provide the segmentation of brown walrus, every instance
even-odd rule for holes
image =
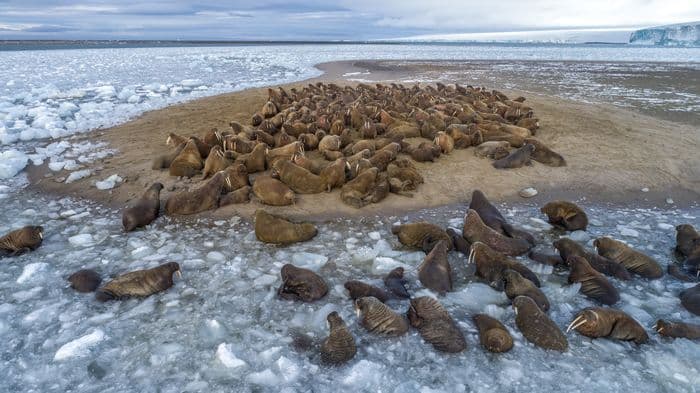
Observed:
[[[570,231],[582,230],[586,230],[588,223],[588,219],[586,213],[579,207],[575,204],[567,201],[554,201],[546,204],[540,211],[548,216],[548,221],[552,224]]]
[[[407,190],[416,190],[419,184],[423,184],[424,180],[422,175],[418,171],[411,162],[405,159],[398,159],[388,165],[387,170],[388,175],[392,178],[396,178],[407,183]]]
[[[530,144],[526,144],[512,152],[507,156],[501,159],[497,160],[492,163],[493,167],[499,169],[510,169],[519,168],[525,165],[531,165],[531,156],[534,152],[536,150],[534,145]]]
[[[86,293],[95,291],[99,286],[102,280],[99,274],[95,270],[89,269],[81,269],[70,275],[67,279],[70,283],[70,287],[79,292]]]
[[[448,134],[443,131],[438,131],[434,139],[434,144],[438,146],[443,154],[447,154],[451,153],[454,149],[455,145],[454,139]]]
[[[341,187],[345,184],[346,178],[347,161],[343,158],[339,158],[332,163],[321,170],[319,176],[322,180],[322,181],[326,186],[326,191],[329,192],[333,189],[331,188]]]
[[[250,186],[243,186],[234,191],[222,195],[219,201],[219,207],[227,206],[233,204],[238,204],[245,203],[250,201],[250,193],[252,189]]]
[[[488,141],[480,144],[475,148],[474,153],[477,157],[490,158],[495,160],[499,160],[504,158],[508,156],[510,152],[510,143],[506,141]]]
[[[186,145],[186,143],[182,143],[176,147],[173,151],[169,153],[163,154],[154,158],[152,162],[152,170],[158,170],[170,167],[172,163],[175,159],[182,151]]]
[[[676,321],[676,322],[659,319],[656,322],[653,328],[660,335],[665,337],[674,338],[700,339],[700,325]]]
[[[355,355],[357,351],[355,341],[349,329],[343,320],[337,312],[333,311],[327,315],[327,320],[329,328],[329,336],[321,343],[321,359],[323,363],[331,365],[337,365],[345,363],[352,359]]]
[[[697,282],[696,277],[691,276],[684,271],[681,267],[674,263],[670,263],[667,268],[667,274],[681,281],[686,282]]]
[[[452,228],[447,228],[446,233],[451,237],[454,249],[462,253],[463,255],[468,256],[470,251],[470,243],[463,237],[461,233]]]
[[[691,288],[685,290],[680,293],[680,298],[682,306],[687,310],[696,315],[700,315],[700,284],[699,284]]]
[[[399,336],[405,334],[408,330],[409,325],[405,317],[397,313],[376,298],[372,297],[364,297],[354,300],[354,307],[361,326],[371,333],[387,336]]]
[[[382,172],[386,170],[390,162],[394,160],[395,155],[392,151],[386,150],[379,150],[373,155],[369,159],[370,163],[377,168]]]
[[[202,179],[206,179],[210,176],[220,171],[224,170],[231,165],[232,161],[224,155],[222,148],[216,144],[211,150],[204,164]]]
[[[504,325],[499,321],[485,314],[474,315],[473,320],[479,332],[480,340],[481,345],[490,352],[501,353],[509,351],[513,346],[513,339],[512,337]]]
[[[98,301],[119,300],[123,300],[132,297],[146,297],[159,292],[164,291],[172,287],[173,283],[172,275],[175,273],[180,275],[180,268],[178,262],[169,262],[154,268],[134,271],[118,276],[97,290],[95,297]]]
[[[258,240],[266,243],[279,244],[285,245],[309,240],[316,236],[317,230],[313,224],[309,223],[295,223],[274,215],[268,213],[261,209],[257,209],[255,216],[255,233]]]
[[[206,183],[193,191],[183,191],[170,196],[168,198],[165,205],[165,211],[166,215],[187,215],[194,214],[219,207],[220,198],[229,180],[226,176],[224,171],[219,172]]]
[[[339,152],[341,145],[341,140],[339,136],[335,135],[325,135],[320,141],[318,145],[318,149],[320,153],[321,153],[325,156],[330,152]]]
[[[234,163],[234,164],[227,168],[224,173],[227,179],[225,183],[224,191],[227,193],[240,189],[241,187],[250,186],[248,173],[246,167],[242,164],[238,164]]]
[[[187,143],[189,139],[186,137],[177,134],[173,132],[169,132],[167,140],[166,138],[166,145],[174,147],[176,147]]]
[[[691,224],[682,224],[677,226],[676,227],[676,250],[682,257],[690,257],[696,250],[700,250],[700,235]]]
[[[535,243],[535,239],[531,234],[523,230],[519,229],[508,223],[495,206],[489,202],[485,195],[479,190],[473,190],[472,197],[468,208],[477,212],[483,223],[497,232],[510,237],[525,240],[533,246]]]
[[[626,341],[632,341],[638,344],[642,344],[648,341],[648,335],[642,326],[635,320],[627,314],[622,311],[610,308],[596,307],[588,307],[579,312],[567,328],[567,332],[571,330],[575,330],[585,336],[592,338],[600,338],[602,337]]]
[[[452,290],[452,280],[451,267],[448,261],[447,256],[451,242],[447,240],[442,240],[438,242],[426,256],[421,264],[418,268],[418,277],[423,286],[439,293],[444,294]]]
[[[295,164],[303,168],[316,175],[320,175],[321,171],[331,163],[323,159],[311,159],[304,155],[296,154],[292,156],[291,161]]]
[[[567,262],[570,268],[570,272],[568,279],[568,283],[581,283],[580,292],[586,296],[599,302],[606,305],[612,305],[616,303],[621,299],[618,291],[603,274],[593,269],[585,258],[578,256],[570,256]]]
[[[385,286],[396,296],[400,298],[409,298],[411,297],[406,288],[407,282],[404,278],[404,271],[403,267],[397,267],[389,272],[383,279]]]
[[[534,300],[542,311],[547,312],[550,307],[550,303],[544,293],[531,281],[525,278],[519,273],[511,269],[505,269],[502,274],[505,285],[504,284],[504,289],[507,296],[511,300],[518,296],[527,296]]]
[[[266,145],[262,143],[258,143],[253,149],[250,153],[239,157],[237,160],[245,166],[248,173],[255,173],[265,171],[266,167],[266,157],[268,149]]]
[[[142,197],[135,202],[132,206],[125,208],[122,214],[122,221],[123,227],[126,232],[130,232],[137,228],[146,226],[150,224],[159,216],[160,206],[160,192],[163,188],[162,184],[157,182],[150,186],[148,190],[144,193]]]
[[[422,221],[424,222],[418,222],[392,226],[391,230],[393,234],[397,235],[399,241],[406,246],[415,249],[420,249],[427,253],[431,251],[434,246],[441,240],[446,240],[449,244],[448,250],[452,249],[452,245],[451,237],[440,227],[434,224]]]
[[[549,166],[556,167],[566,166],[566,162],[564,158],[559,154],[553,151],[542,142],[534,138],[525,138],[525,143],[535,146],[534,150],[531,154],[531,159],[533,160]]]
[[[353,179],[341,187],[341,200],[345,203],[356,208],[360,208],[370,203],[371,194],[374,188],[379,172],[377,168],[369,168],[359,173],[354,179]]]
[[[301,194],[314,194],[326,191],[327,187],[323,179],[319,176],[315,175],[307,170],[291,162],[290,160],[278,160],[274,165],[271,174],[272,178],[277,178],[290,187],[295,192]]]
[[[344,287],[347,289],[351,299],[355,300],[359,298],[371,296],[376,298],[382,302],[385,302],[393,297],[390,294],[384,290],[375,286],[365,283],[361,281],[353,280],[349,281],[345,282]]]
[[[267,150],[266,153],[267,167],[272,168],[277,161],[282,160],[291,160],[294,155],[297,154],[304,155],[304,147],[302,143],[297,141],[282,147]]]
[[[282,206],[294,204],[295,195],[293,191],[285,184],[280,181],[269,176],[258,176],[255,180],[252,189],[255,196],[264,204],[275,206]]]
[[[467,213],[464,218],[463,237],[472,244],[476,242],[482,242],[495,250],[510,256],[522,255],[530,250],[532,246],[527,240],[508,237],[485,225],[477,212],[472,209],[468,209]]]
[[[411,299],[407,316],[411,325],[418,330],[424,340],[429,343],[437,350],[450,353],[456,353],[464,351],[467,346],[466,341],[463,334],[445,308],[435,299],[431,297],[425,296]]]
[[[172,162],[169,168],[169,174],[172,176],[192,177],[203,168],[202,159],[194,139],[190,139],[182,150]]]
[[[537,305],[534,300],[526,296],[518,296],[513,301],[513,307],[516,315],[515,320],[517,326],[527,340],[541,348],[555,350],[565,352],[568,348],[568,342],[565,336],[559,328]]]
[[[16,256],[37,249],[43,242],[43,226],[25,226],[25,227],[18,229],[12,231],[0,238],[0,255],[9,255]]]
[[[643,277],[651,279],[661,278],[664,273],[659,263],[650,257],[634,249],[619,241],[606,237],[600,237],[594,241],[594,246],[596,247],[598,254],[624,266],[629,272],[634,273]]]
[[[534,251],[528,252],[528,257],[532,260],[542,264],[551,266],[564,265],[564,260],[559,255],[555,254],[551,254],[540,252]]]
[[[507,269],[515,270],[538,287],[540,286],[540,282],[535,273],[517,261],[508,257],[503,254],[492,249],[487,245],[481,242],[472,243],[468,259],[467,264],[476,263],[476,275],[485,280],[493,287],[498,290],[502,290],[504,285],[503,280],[503,272]]]
[[[281,270],[282,283],[277,292],[280,297],[286,300],[293,300],[307,302],[311,302],[320,299],[326,295],[328,291],[328,287],[322,278],[314,272],[308,269],[297,267],[291,264],[285,264]]]
[[[599,272],[609,276],[615,277],[622,280],[631,280],[631,275],[624,266],[587,250],[581,245],[573,240],[568,238],[561,238],[553,242],[553,246],[558,250],[563,261],[568,261],[571,256],[579,256],[585,258],[592,267]]]

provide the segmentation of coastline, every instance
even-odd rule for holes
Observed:
[[[202,214],[216,218],[237,215],[248,218],[260,207],[292,217],[319,220],[350,216],[394,215],[424,208],[455,205],[468,201],[473,190],[479,188],[496,202],[524,201],[541,205],[554,198],[607,204],[670,207],[692,206],[700,194],[700,160],[694,158],[694,148],[700,141],[700,137],[692,126],[662,120],[610,105],[582,103],[541,94],[502,89],[508,95],[524,95],[542,122],[537,137],[566,158],[568,167],[552,168],[536,163],[531,167],[503,171],[494,169],[488,160],[475,157],[472,149],[457,150],[434,163],[416,164],[426,180],[411,199],[391,194],[385,201],[358,210],[341,203],[338,189],[328,194],[302,195],[293,207],[272,207],[253,202],[243,205],[233,205]],[[212,127],[227,128],[228,122],[235,120],[248,123],[249,115],[265,102],[267,88],[255,88],[195,100],[148,112],[124,124],[90,133],[77,138],[106,142],[120,153],[92,165],[93,169],[103,168],[94,175],[70,184],[59,183],[53,180],[66,174],[49,172],[47,165],[27,167],[31,190],[58,196],[77,196],[117,208],[140,196],[144,189],[155,181],[162,181],[167,191],[170,187],[199,186],[199,180],[183,182],[150,168],[151,158],[164,152],[167,133],[172,131],[186,135],[203,133]],[[370,61],[340,61],[315,65],[323,72],[321,76],[286,85],[292,87],[320,81],[354,85],[349,76],[357,76],[368,81],[406,80],[425,70],[425,66],[410,67],[386,66]],[[126,182],[109,191],[96,190],[94,183],[113,174],[126,178]],[[519,189],[531,186],[540,192],[535,198],[524,200],[518,196]],[[667,198],[673,199],[673,206],[666,203]],[[170,193],[164,191],[163,200]]]

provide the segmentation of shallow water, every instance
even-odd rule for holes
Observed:
[[[667,341],[650,330],[655,320],[660,317],[700,323],[700,319],[681,308],[677,294],[689,285],[667,277],[653,282],[638,278],[626,283],[612,280],[623,296],[617,307],[629,313],[646,327],[652,342],[642,346],[604,340],[592,340],[569,332],[570,351],[563,354],[540,350],[527,343],[515,327],[513,311],[504,295],[475,280],[463,254],[449,254],[455,277],[455,291],[440,299],[465,333],[469,350],[456,356],[435,352],[413,329],[404,338],[388,339],[368,335],[359,325],[342,285],[347,279],[359,279],[381,285],[381,276],[397,265],[406,266],[412,293],[433,295],[418,284],[415,270],[425,254],[403,249],[390,231],[391,224],[423,219],[444,226],[461,227],[461,208],[430,209],[405,216],[338,220],[319,224],[319,235],[309,242],[279,249],[256,241],[250,224],[235,217],[218,221],[203,218],[177,221],[163,217],[145,231],[122,234],[118,212],[88,203],[69,199],[51,200],[26,191],[1,190],[4,203],[0,232],[29,223],[45,226],[45,243],[33,253],[0,263],[0,363],[6,391],[112,391],[116,392],[245,391],[335,391],[339,390],[401,392],[462,391],[637,391],[694,391],[700,383],[700,343],[686,340]],[[588,244],[597,236],[612,235],[650,254],[664,266],[670,263],[676,223],[700,224],[700,210],[621,209],[580,203],[593,219],[588,234],[576,234]],[[79,268],[95,268],[106,280],[109,276],[173,260],[180,262],[184,276],[169,290],[142,300],[102,303],[68,288],[65,278]],[[281,265],[291,262],[318,271],[330,285],[328,296],[310,305],[276,299]],[[552,305],[549,315],[564,329],[579,309],[594,305],[566,283],[566,274],[524,259],[539,276]],[[327,333],[324,316],[336,309],[349,325],[358,345],[358,355],[346,366],[331,369],[320,365],[317,344]],[[481,348],[470,316],[483,311],[505,322],[516,341],[513,351],[502,355],[491,355]],[[535,233],[539,244],[547,245],[559,235],[549,229],[535,205],[499,205],[507,217]],[[302,332],[316,342],[310,350],[299,352],[291,347],[292,335]],[[389,305],[403,313],[407,303],[395,301]]]

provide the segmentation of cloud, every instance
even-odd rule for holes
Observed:
[[[586,0],[517,0],[479,1],[465,0],[341,0],[334,2],[323,0],[241,0],[237,1],[191,0],[83,0],[70,4],[47,0],[0,0],[0,29],[3,38],[64,39],[207,39],[226,40],[289,39],[332,40],[336,39],[357,40],[400,37],[433,34],[477,33],[490,32],[648,26],[700,20],[700,1],[696,0]]]

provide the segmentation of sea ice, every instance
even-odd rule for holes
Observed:
[[[230,368],[234,368],[246,366],[246,362],[236,357],[231,349],[230,345],[226,343],[221,343],[217,348],[216,357],[225,367]]]
[[[27,155],[17,150],[12,149],[0,153],[0,179],[6,179],[14,177],[18,173],[25,168],[28,162],[28,158]]]
[[[95,184],[96,188],[100,190],[106,190],[113,189],[117,184],[122,182],[123,180],[121,177],[116,174],[115,174],[102,181],[97,181]]]
[[[83,169],[85,170],[81,170],[73,172],[66,178],[65,183],[71,183],[78,180],[88,177],[92,174],[92,170],[88,169]]]
[[[32,263],[25,265],[21,274],[16,281],[18,284],[22,284],[28,281],[38,272],[45,269],[49,264],[41,262],[35,262],[37,263]]]
[[[292,262],[295,266],[304,268],[312,270],[317,270],[327,263],[328,257],[323,255],[306,252],[300,252],[292,255]]]
[[[74,357],[80,357],[87,356],[86,351],[104,339],[105,335],[103,331],[99,329],[97,329],[89,334],[67,343],[60,347],[56,353],[53,360],[58,361]]]

